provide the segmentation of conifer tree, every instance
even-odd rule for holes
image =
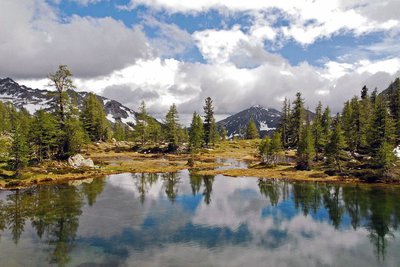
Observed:
[[[11,104],[7,103],[4,103],[0,101],[0,134],[11,131],[11,125],[10,116]]]
[[[304,127],[303,126],[304,120],[305,118],[304,101],[301,97],[301,93],[299,91],[296,95],[296,99],[293,103],[293,106],[290,119],[290,145],[295,147],[299,145],[299,141],[301,138],[301,132]]]
[[[304,128],[300,131],[301,135],[299,140],[298,145],[296,156],[296,169],[301,170],[309,170],[311,165],[311,160],[312,162],[314,151],[315,153],[313,138],[311,130],[311,127],[309,122],[304,126],[301,127]]]
[[[214,117],[212,117],[210,128],[210,142],[213,146],[214,145],[218,142],[220,137],[219,134],[216,122]]]
[[[56,108],[59,117],[59,121],[62,125],[61,129],[63,129],[63,125],[65,121],[66,117],[66,104],[68,99],[67,90],[75,88],[72,81],[72,73],[66,65],[60,65],[58,69],[55,73],[51,73],[47,76],[50,81],[49,85],[55,87],[57,92],[56,98],[57,100],[57,104]]]
[[[103,105],[97,97],[93,93],[89,93],[84,100],[83,107],[81,115],[81,119],[83,123],[83,126],[87,133],[91,141],[105,141],[109,139],[110,135],[110,126],[105,113]]]
[[[194,111],[193,115],[189,133],[189,148],[191,152],[196,152],[198,149],[202,147],[204,141],[204,137],[203,124],[201,117],[195,112]]]
[[[286,97],[283,103],[282,111],[282,115],[283,113],[280,123],[280,130],[282,133],[282,142],[284,147],[287,147],[289,143],[289,139],[290,119],[291,116],[290,111],[291,113],[290,106],[290,102]]]
[[[65,126],[65,136],[64,134],[65,142],[65,156],[70,156],[80,152],[81,147],[85,144],[90,143],[90,138],[87,132],[85,131],[83,122],[80,120],[81,116],[81,113],[78,107],[77,95],[74,91],[70,100],[71,100],[68,106],[69,112],[66,119]],[[103,110],[103,106],[102,103],[98,103],[101,108],[100,113],[99,111],[100,116],[104,116],[103,121],[105,118],[105,114]],[[107,119],[104,123],[109,126]],[[107,128],[107,130],[107,136],[109,133]]]
[[[351,152],[355,152],[359,148],[360,142],[360,136],[363,134],[361,133],[360,114],[359,102],[356,96],[350,101],[346,102],[342,112],[341,122],[344,133],[345,141],[347,145],[347,149]]]
[[[148,116],[149,118],[147,111],[146,106],[144,101],[142,101],[139,108],[139,111],[136,117],[136,121],[135,130],[142,145],[144,145],[148,137]]]
[[[71,156],[79,152],[82,146],[90,141],[90,137],[89,136],[85,131],[82,123],[79,119],[78,117],[68,117],[65,123],[65,156]],[[107,131],[106,135],[110,134]]]
[[[225,127],[223,126],[221,126],[219,130],[220,139],[223,140],[223,141],[227,139],[227,131]]]
[[[394,141],[394,134],[393,122],[389,115],[389,114],[386,102],[382,96],[379,96],[376,101],[376,105],[374,113],[372,117],[371,127],[368,135],[369,151],[374,158],[377,155],[378,151],[385,141],[392,146]]]
[[[24,124],[23,114],[13,109],[11,112],[11,131],[13,139],[10,153],[11,159],[10,164],[12,168],[16,171],[16,176],[19,176],[21,169],[25,167],[28,161],[29,155],[29,149],[27,132],[29,129],[29,125]]]
[[[390,84],[388,88],[389,94],[389,105],[391,118],[393,119],[395,125],[396,133],[397,138],[400,137],[400,79],[396,78],[394,82]]]
[[[208,146],[212,143],[215,136],[216,127],[215,123],[214,114],[214,108],[212,104],[213,102],[211,98],[207,97],[205,100],[205,104],[203,107],[205,115],[204,116],[204,141],[206,146]]]
[[[373,115],[374,106],[371,105],[371,101],[368,93],[368,89],[365,85],[361,92],[361,99],[359,107],[359,123],[360,127],[359,132],[359,147],[363,149],[367,148],[368,147],[367,136],[368,136],[370,127],[371,119]]]
[[[368,87],[367,89],[366,85],[364,85],[361,91],[361,98],[362,100],[369,99],[368,91]]]
[[[259,147],[259,154],[262,159],[262,162],[268,165],[271,165],[272,163],[272,157],[271,142],[271,138],[268,136],[265,137],[265,138],[261,140]]]
[[[328,160],[328,163],[331,163],[335,165],[339,171],[340,173],[342,170],[340,160],[340,159],[343,155],[346,145],[340,120],[339,114],[338,113],[333,123],[333,130],[329,141],[326,146],[325,150],[325,154]]]
[[[45,159],[49,159],[57,153],[59,137],[58,136],[59,127],[58,129],[58,123],[56,119],[52,114],[48,113],[41,109],[37,111],[34,117],[30,133],[30,139],[32,143],[32,148],[34,152],[36,158],[39,162]]]
[[[323,131],[323,136],[325,139],[325,144],[326,144],[330,135],[331,129],[331,123],[332,121],[331,116],[330,112],[331,113],[329,106],[327,106],[324,111],[322,115],[322,119],[321,124]]]
[[[317,107],[316,106],[315,116],[313,120],[312,129],[312,133],[314,138],[315,158],[317,160],[319,159],[319,155],[323,150],[325,144],[323,136],[322,115],[322,105],[320,101]]]
[[[376,99],[378,95],[377,88],[375,88],[373,92],[372,91],[370,99],[371,105],[372,107],[375,106]]]
[[[180,127],[179,123],[178,112],[175,104],[173,104],[169,109],[168,114],[167,112],[165,120],[166,128],[166,136],[168,143],[168,147],[170,151],[174,151],[178,148],[179,144],[179,135]]]
[[[180,127],[178,132],[179,134],[178,136],[179,144],[188,143],[189,141],[189,135],[188,128],[186,127]]]
[[[126,140],[125,125],[119,120],[117,120],[114,125],[113,134],[113,139],[114,137],[116,141],[122,141]]]
[[[152,141],[155,144],[159,143],[163,136],[161,127],[160,123],[156,120],[150,117],[148,117],[147,123],[147,133],[148,139]]]
[[[281,133],[278,131],[277,131],[273,134],[270,145],[271,152],[272,150],[273,164],[276,165],[278,164],[278,155],[282,150],[282,140]]]
[[[396,158],[393,151],[393,146],[391,145],[385,140],[381,145],[374,160],[375,166],[381,169],[384,176],[390,176],[390,172],[393,167],[396,160]]]
[[[259,138],[259,135],[257,127],[253,119],[254,118],[251,118],[248,124],[246,129],[246,133],[245,138],[248,139],[255,139]]]

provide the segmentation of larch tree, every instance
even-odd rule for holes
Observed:
[[[315,155],[315,159],[318,160],[319,158],[319,154],[323,151],[324,145],[323,131],[322,120],[322,105],[320,101],[317,107],[316,106],[315,116],[313,120],[312,127],[312,132],[314,140]]]
[[[171,151],[176,151],[179,146],[179,133],[181,126],[180,128],[179,121],[178,112],[175,104],[172,104],[169,109],[166,115],[165,119],[166,133],[166,137],[168,144],[168,149]]]
[[[141,143],[143,146],[148,138],[148,121],[149,117],[146,106],[144,101],[142,101],[140,105],[138,114],[136,116],[136,120],[135,131]]]
[[[11,147],[10,154],[11,158],[10,165],[16,172],[16,176],[20,176],[20,170],[26,166],[29,158],[29,154],[30,150],[29,147],[27,131],[29,130],[29,124],[25,124],[26,119],[24,114],[20,111],[19,112],[14,109],[11,112],[11,131],[13,139]]]
[[[84,99],[82,111],[81,115],[81,119],[83,123],[83,126],[89,137],[91,141],[105,141],[109,139],[110,135],[110,125],[106,117],[106,113],[105,113],[103,105],[94,93],[89,93]]]
[[[315,150],[314,147],[314,142],[312,134],[311,127],[309,122],[307,122],[305,126],[301,126],[303,129],[299,132],[301,133],[300,138],[298,144],[296,155],[296,169],[301,170],[310,170],[311,164]]]
[[[114,123],[113,128],[113,139],[114,137],[116,141],[125,141],[126,139],[126,133],[125,125],[119,120],[118,120]]]
[[[290,102],[286,97],[283,103],[282,111],[282,115],[283,114],[281,118],[280,125],[280,130],[282,134],[282,142],[284,147],[288,147],[289,142],[289,138],[290,120],[291,115],[290,112],[291,112],[290,107]]]
[[[325,156],[326,156],[328,160],[328,164],[332,164],[336,166],[339,172],[342,172],[342,169],[340,160],[341,158],[344,154],[344,148],[346,147],[345,138],[343,132],[339,114],[338,113],[333,123],[333,129],[329,141],[326,146],[325,151]]]
[[[213,103],[212,99],[208,96],[205,100],[205,104],[203,107],[205,115],[204,116],[204,141],[206,146],[208,146],[212,144],[215,138],[215,137],[217,130],[214,115],[214,108],[212,103]]]
[[[256,125],[253,119],[254,118],[251,118],[246,128],[246,132],[245,137],[247,139],[255,139],[259,138],[259,133]]]
[[[377,155],[379,149],[385,141],[386,143],[393,145],[394,143],[394,128],[393,121],[389,115],[387,104],[385,100],[382,96],[379,96],[376,101],[375,109],[372,117],[370,130],[368,136],[369,152],[373,157]]]
[[[225,140],[229,137],[227,136],[228,134],[226,128],[223,126],[222,125],[219,129],[219,131],[220,139],[224,141]]]
[[[49,159],[57,153],[58,143],[59,140],[58,135],[59,130],[57,121],[53,114],[46,112],[42,109],[39,109],[35,114],[30,132],[30,140],[32,144],[32,148],[34,152],[36,159],[40,162],[44,159]]]
[[[293,106],[290,119],[290,142],[291,146],[296,147],[297,147],[301,138],[301,131],[302,131],[304,127],[303,126],[305,120],[305,116],[304,101],[301,96],[301,94],[299,91],[296,95],[296,99],[293,103]]]
[[[72,73],[66,65],[60,65],[57,71],[48,75],[48,79],[50,80],[49,85],[55,87],[56,91],[56,96],[57,104],[56,109],[58,113],[59,117],[59,121],[63,127],[65,122],[66,112],[66,104],[68,99],[67,90],[76,88],[75,87],[72,81]]]
[[[201,117],[195,111],[193,114],[192,121],[190,126],[189,135],[189,148],[191,152],[195,152],[200,148],[202,147],[204,140],[204,134],[203,123]]]

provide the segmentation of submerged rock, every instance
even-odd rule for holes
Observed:
[[[94,164],[93,160],[89,158],[85,159],[81,154],[77,154],[68,158],[68,164],[73,167],[75,168],[82,167],[92,167],[92,168],[96,167]]]

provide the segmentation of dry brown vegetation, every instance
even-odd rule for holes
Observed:
[[[360,182],[357,178],[352,177],[334,176],[329,176],[321,169],[317,169],[310,171],[297,171],[293,165],[279,166],[270,168],[257,164],[259,160],[257,156],[258,147],[260,140],[239,140],[237,141],[225,141],[218,144],[212,149],[203,149],[195,154],[182,153],[178,154],[150,153],[140,153],[132,151],[133,144],[127,142],[94,144],[86,147],[82,154],[86,157],[93,159],[98,168],[80,168],[76,169],[68,166],[66,162],[49,161],[43,163],[39,166],[26,168],[23,172],[22,177],[17,178],[11,178],[12,172],[5,169],[0,166],[0,174],[7,179],[0,179],[0,187],[5,188],[18,188],[30,186],[37,184],[48,183],[70,180],[75,180],[127,172],[138,173],[148,173],[175,172],[184,169],[191,169],[199,174],[208,175],[222,175],[234,177],[247,176],[265,178],[277,178],[303,181],[324,182]],[[245,160],[253,163],[250,168],[232,169],[214,169],[223,164],[215,162],[217,158],[229,158],[239,160]],[[192,159],[193,165],[188,165],[188,159]],[[293,152],[288,152],[289,156],[293,156]]]

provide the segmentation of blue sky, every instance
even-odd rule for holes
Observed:
[[[163,112],[174,102],[183,113],[201,110],[203,99],[208,96],[213,97],[218,113],[232,113],[253,105],[279,108],[284,97],[292,98],[298,90],[302,93],[311,109],[320,100],[336,111],[346,99],[358,94],[363,85],[382,90],[400,73],[400,20],[396,10],[400,10],[400,2],[396,0],[373,1],[369,0],[315,0],[283,1],[262,0],[205,0],[201,1],[155,0],[2,0],[3,7],[0,11],[0,34],[2,41],[0,48],[0,77],[9,76],[31,87],[46,87],[45,76],[61,64],[67,64],[73,72],[78,90],[92,91],[117,100],[135,109],[140,101],[145,100],[152,112]]]
[[[240,25],[245,33],[251,26],[251,16],[245,12],[229,16],[222,14],[216,10],[212,10],[205,12],[191,14],[175,13],[171,14],[166,11],[154,11],[149,7],[141,5],[131,10],[123,10],[118,7],[129,4],[129,1],[119,1],[99,1],[92,4],[84,5],[78,1],[63,1],[59,3],[49,2],[55,8],[59,10],[62,16],[69,17],[74,15],[96,17],[94,18],[110,17],[121,21],[128,27],[135,25],[142,25],[144,31],[148,37],[153,38],[159,34],[159,29],[148,24],[143,20],[148,16],[152,16],[163,23],[176,25],[181,29],[186,31],[191,34],[195,32],[209,29],[220,30],[232,28],[235,25]],[[332,37],[317,39],[312,44],[304,45],[293,40],[288,40],[279,46],[271,42],[266,41],[263,48],[271,52],[280,54],[293,65],[297,65],[301,62],[305,61],[316,66],[322,66],[323,63],[329,60],[338,60],[345,51],[357,47],[364,46],[368,46],[381,41],[385,38],[385,31],[366,33],[356,37],[350,32],[343,32],[335,33]],[[183,55],[176,55],[180,60],[187,61],[204,63],[205,61],[198,49],[195,47]],[[290,23],[284,18],[280,18],[272,25],[290,25]]]

